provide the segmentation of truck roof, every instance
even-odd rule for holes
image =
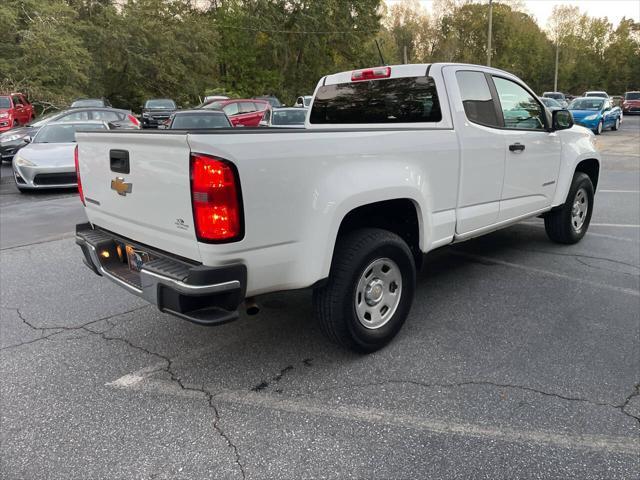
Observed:
[[[353,72],[364,70],[382,68],[386,67],[390,68],[390,74],[388,78],[396,78],[411,77],[426,76],[427,72],[432,68],[436,68],[441,69],[448,66],[466,66],[476,68],[480,68],[486,71],[498,73],[504,76],[515,77],[511,74],[502,70],[482,65],[450,62],[438,63],[429,64],[408,64],[390,65],[382,67],[367,67],[362,69],[358,69],[340,72],[335,74],[325,76],[320,82],[321,85],[330,85],[346,83],[351,83]]]

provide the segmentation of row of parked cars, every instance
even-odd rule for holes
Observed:
[[[624,114],[640,113],[640,91],[627,91],[624,96],[610,96],[604,91],[587,91],[580,97],[571,97],[561,92],[544,92],[540,98],[548,109],[555,110],[566,108],[571,112],[575,123],[590,129],[596,134],[600,134],[605,129],[617,130],[622,122]]]
[[[141,120],[143,128],[218,128],[213,126],[226,127],[260,127],[303,128],[306,114],[312,96],[299,97],[294,106],[288,108],[279,101],[276,97],[270,96],[257,97],[248,99],[232,99],[225,96],[211,96],[206,98],[197,108],[182,111],[173,99],[151,99],[146,101],[142,108]],[[223,117],[227,119],[226,124]]]
[[[12,162],[16,186],[22,192],[35,189],[75,187],[77,183],[76,165],[74,160],[75,142],[75,132],[79,130],[100,130],[154,128],[187,130],[261,126],[284,128],[303,128],[311,96],[299,97],[294,107],[284,107],[276,97],[269,96],[250,99],[231,99],[227,97],[207,97],[202,104],[193,109],[181,110],[172,99],[149,99],[142,107],[142,113],[138,118],[129,110],[112,108],[107,99],[79,99],[73,102],[68,109],[48,114],[36,120],[34,108],[24,95],[17,93],[0,96],[0,160]]]

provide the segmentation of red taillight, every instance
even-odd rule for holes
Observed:
[[[240,203],[240,191],[237,176],[234,168],[227,162],[200,154],[191,154],[191,188],[194,219],[198,240],[214,242],[238,239],[242,234],[242,213]]]
[[[75,169],[77,177],[77,182],[78,190],[81,202],[86,206],[86,204],[83,192],[82,186],[79,166],[78,149],[78,145],[76,145],[74,151],[74,155]]]
[[[375,68],[360,70],[353,71],[352,74],[351,81],[357,81],[370,80],[384,78],[389,78],[391,74],[391,67],[377,67]]]
[[[129,116],[127,116],[129,120],[134,126],[138,127],[140,126],[140,122],[139,121],[134,115],[130,114],[127,115]]]

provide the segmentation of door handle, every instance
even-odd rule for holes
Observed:
[[[525,149],[525,145],[518,143],[514,143],[516,144],[509,145],[509,150],[513,152],[520,151],[524,151]]]
[[[125,150],[110,150],[109,154],[110,158],[110,167],[111,171],[118,173],[126,174],[130,174],[129,152]]]

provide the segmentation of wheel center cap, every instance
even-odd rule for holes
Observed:
[[[381,301],[384,294],[384,282],[377,278],[373,278],[367,285],[365,289],[365,299],[366,303],[370,306],[375,306]]]

